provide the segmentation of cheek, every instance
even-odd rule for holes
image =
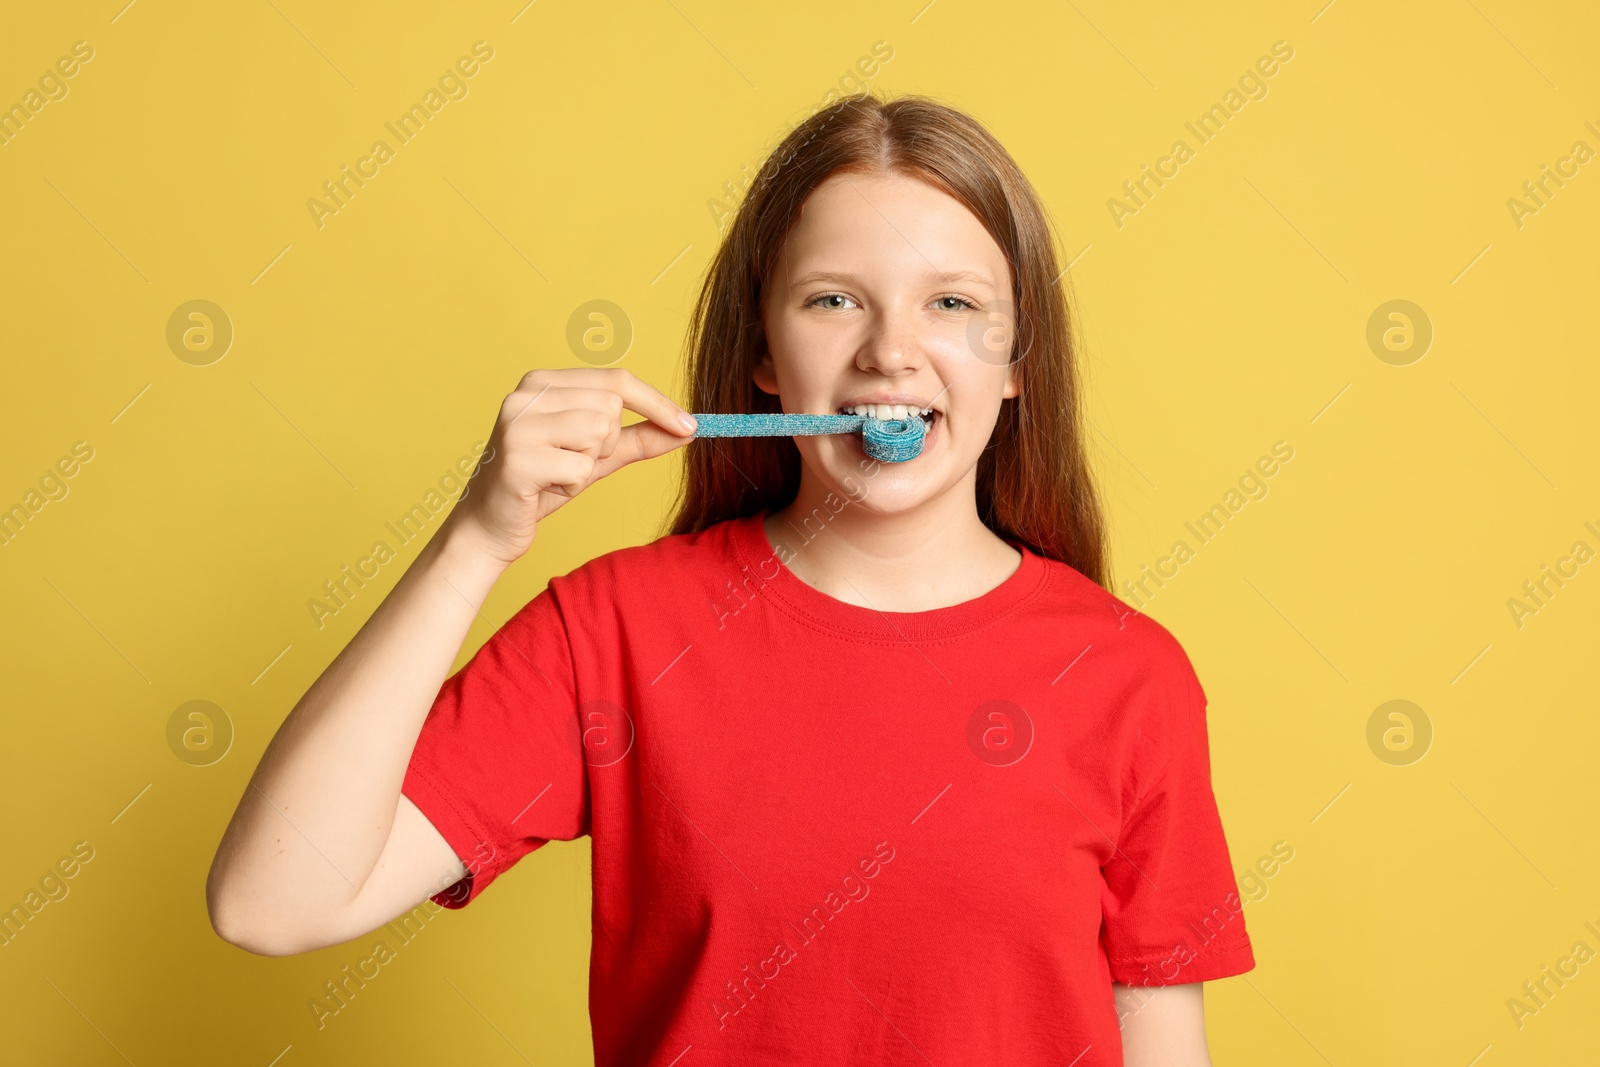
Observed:
[[[839,382],[853,372],[853,349],[830,336],[805,337],[801,331],[793,331],[774,339],[771,351],[776,380],[785,394],[805,403],[819,403],[830,399],[839,391]]]

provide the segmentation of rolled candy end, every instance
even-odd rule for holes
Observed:
[[[869,456],[884,462],[902,462],[915,458],[921,454],[927,430],[926,422],[918,415],[909,415],[905,418],[882,420],[874,418],[866,418],[862,429],[864,449]]]

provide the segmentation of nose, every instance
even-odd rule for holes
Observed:
[[[879,307],[869,318],[868,333],[862,340],[856,360],[859,369],[892,377],[907,374],[920,368],[924,360],[915,311],[891,303]]]

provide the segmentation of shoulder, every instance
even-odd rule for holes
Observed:
[[[1094,689],[1104,698],[1105,715],[1136,733],[1163,736],[1192,727],[1195,716],[1203,717],[1208,698],[1186,647],[1168,626],[1107,590],[1067,564],[1046,559],[1051,578],[1038,609],[1046,614],[1038,618],[1039,626],[1057,628],[1066,645],[1082,650],[1083,667],[1091,667]]]
[[[1049,588],[1044,608],[1054,614],[1069,617],[1091,643],[1102,651],[1118,653],[1119,657],[1143,670],[1175,677],[1193,673],[1193,666],[1183,645],[1168,627],[1099,585],[1068,564],[1052,559],[1043,559],[1050,576]]]

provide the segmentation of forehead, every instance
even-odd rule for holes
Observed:
[[[924,181],[905,175],[835,174],[818,186],[807,199],[786,240],[781,268],[791,280],[813,271],[865,272],[891,270],[926,273],[970,271],[983,277],[996,291],[1007,289],[1010,277],[1005,255],[979,219],[959,201]]]

